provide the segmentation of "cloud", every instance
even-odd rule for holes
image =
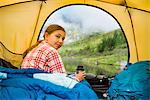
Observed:
[[[86,32],[87,31],[95,31],[99,30],[104,31],[109,31],[119,28],[119,26],[117,22],[116,22],[112,16],[105,12],[100,9],[94,7],[79,5],[81,6],[77,5],[74,5],[76,6],[72,6],[66,7],[61,9],[60,14],[64,14],[62,15],[66,17],[66,18],[71,20],[72,22],[76,23],[77,23],[77,22],[81,24],[79,24],[82,29],[80,29]]]
[[[60,9],[53,13],[49,18],[44,26],[44,28],[42,32],[44,32],[45,28],[51,23],[53,23],[58,24],[62,26],[67,30],[72,29],[73,31],[77,31],[81,33],[86,34],[94,32],[107,32],[116,29],[120,28],[118,24],[112,16],[100,9],[94,7],[83,5],[71,5],[73,6],[68,6]]]

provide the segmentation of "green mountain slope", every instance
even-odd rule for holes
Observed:
[[[76,67],[76,66],[81,65],[85,66],[86,70],[86,72],[96,74],[104,74],[109,76],[113,76],[114,75],[120,71],[119,69],[120,63],[124,61],[126,62],[128,59],[128,51],[126,42],[122,32],[120,29],[110,32],[106,33],[93,33],[92,35],[86,36],[82,39],[81,40],[64,45],[59,51],[61,56],[62,56],[63,61],[66,68],[69,72],[75,71]]]

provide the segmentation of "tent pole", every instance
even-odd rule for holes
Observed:
[[[125,6],[128,12],[130,19],[132,27],[133,35],[135,46],[136,53],[137,57],[136,55],[137,59],[137,61],[139,61],[139,57],[138,52],[136,40],[134,27],[133,26],[132,18],[130,13],[128,9],[128,7],[126,1],[127,0],[124,0],[125,4],[124,6]]]
[[[45,1],[42,1],[40,7],[37,19],[36,24],[34,29],[32,38],[30,42],[29,47],[31,47],[32,43],[35,33],[37,26],[39,18],[41,11],[43,3],[45,3]]]

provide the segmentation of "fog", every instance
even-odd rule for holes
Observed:
[[[43,34],[48,25],[53,23],[58,24],[64,27],[67,32],[68,36],[67,41],[72,41],[73,36],[72,35],[76,36],[77,39],[81,36],[89,34],[96,32],[107,32],[120,28],[116,20],[110,15],[104,11],[95,7],[88,6],[84,5],[74,5],[72,6],[68,6],[60,9],[56,11],[52,14],[51,15],[46,22],[42,30],[40,37],[41,40],[43,36]]]

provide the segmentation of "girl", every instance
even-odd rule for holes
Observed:
[[[66,73],[66,71],[61,58],[57,50],[63,45],[66,34],[66,33],[63,27],[60,26],[55,24],[51,24],[53,25],[49,25],[45,32],[44,36],[44,40],[37,42],[35,45],[25,51],[24,56],[25,56],[21,66],[21,68],[36,68],[47,72],[54,73]],[[81,72],[77,74],[76,74],[74,78],[79,81],[81,81],[83,80],[85,76],[85,72]]]

